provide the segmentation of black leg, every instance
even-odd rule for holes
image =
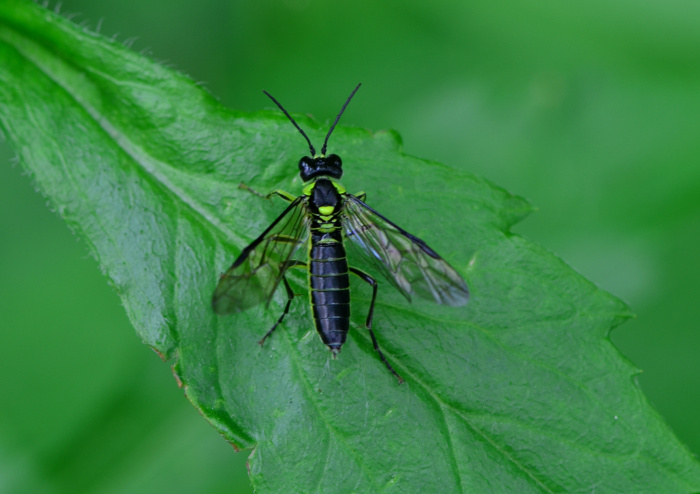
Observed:
[[[295,296],[287,280],[285,275],[283,275],[282,278],[288,297],[288,300],[286,304],[283,312],[276,323],[273,326],[264,336],[261,340],[258,341],[258,344],[262,346],[267,338],[272,334],[279,324],[281,324],[284,318],[287,314],[289,310],[292,301]],[[303,262],[299,261],[289,261],[288,265],[284,270],[285,274],[287,269],[294,267],[307,266],[307,264]]]
[[[400,384],[404,382],[404,379],[394,370],[381,351],[376,338],[372,329],[372,324],[374,308],[378,289],[378,284],[375,279],[368,274],[362,271],[350,266],[349,271],[356,275],[373,287],[373,293],[366,321],[366,326],[371,337],[374,348],[377,352],[381,360],[392,374],[397,378]]]
[[[295,296],[285,276],[283,276],[283,282],[288,296],[288,300],[285,306],[284,310],[282,314],[277,321],[270,330],[266,333],[262,339],[258,341],[258,344],[262,346],[266,340],[282,322],[284,318],[287,314],[289,310],[292,301]]]

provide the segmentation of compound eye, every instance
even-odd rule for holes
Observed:
[[[299,169],[301,170],[310,168],[313,164],[313,159],[309,157],[304,157],[300,159],[299,164]]]
[[[342,167],[342,162],[341,158],[337,155],[336,154],[332,154],[327,157],[327,159],[333,166]]]
[[[306,181],[310,179],[312,174],[316,170],[317,166],[315,160],[309,157],[304,157],[300,159],[299,164],[300,175],[303,181]]]

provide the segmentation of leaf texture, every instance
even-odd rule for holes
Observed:
[[[306,148],[302,139],[279,112],[242,113],[230,111],[186,77],[24,0],[5,0],[0,7],[0,124],[38,188],[88,247],[121,297],[139,337],[165,357],[176,359],[175,370],[193,404],[236,448],[251,449],[250,474],[258,492],[700,492],[700,468],[644,399],[633,378],[638,371],[613,348],[607,333],[630,316],[626,305],[588,282],[550,253],[508,230],[531,210],[527,202],[469,174],[402,154],[396,134],[338,127],[331,141],[331,150],[344,158],[348,191],[366,190],[368,204],[430,244],[466,278],[473,296],[467,306],[456,308],[416,301],[411,306],[386,282],[380,287],[374,327],[387,358],[407,382],[400,386],[377,358],[363,324],[371,292],[360,283],[353,284],[353,329],[340,357],[334,361],[315,335],[305,297],[298,297],[285,323],[261,349],[256,343],[281,313],[283,293],[265,305],[226,318],[213,314],[210,300],[220,272],[285,208],[237,188],[241,181],[263,192],[281,187],[298,194],[301,189],[295,164]],[[322,135],[326,127],[303,117],[296,118],[311,135]],[[302,275],[295,281],[295,291],[305,290]]]

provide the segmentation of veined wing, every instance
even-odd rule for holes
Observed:
[[[344,211],[343,224],[345,233],[349,240],[362,251],[373,265],[410,301],[412,294],[444,305],[459,306],[466,304],[469,297],[469,291],[463,278],[445,261],[423,241],[402,229],[354,196],[345,193],[343,207]]]
[[[299,247],[307,242],[309,234],[307,214],[306,196],[299,196],[285,210],[260,236],[244,249],[229,269],[221,276],[213,296],[212,303],[214,311],[219,314],[227,314],[243,311],[260,303],[269,302]]]

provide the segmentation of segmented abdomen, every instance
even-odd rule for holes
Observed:
[[[350,311],[350,300],[348,266],[346,255],[339,230],[336,235],[312,236],[312,242],[309,259],[310,263],[310,284],[313,312],[316,328],[323,342],[335,352],[339,351],[346,338],[349,329]]]

